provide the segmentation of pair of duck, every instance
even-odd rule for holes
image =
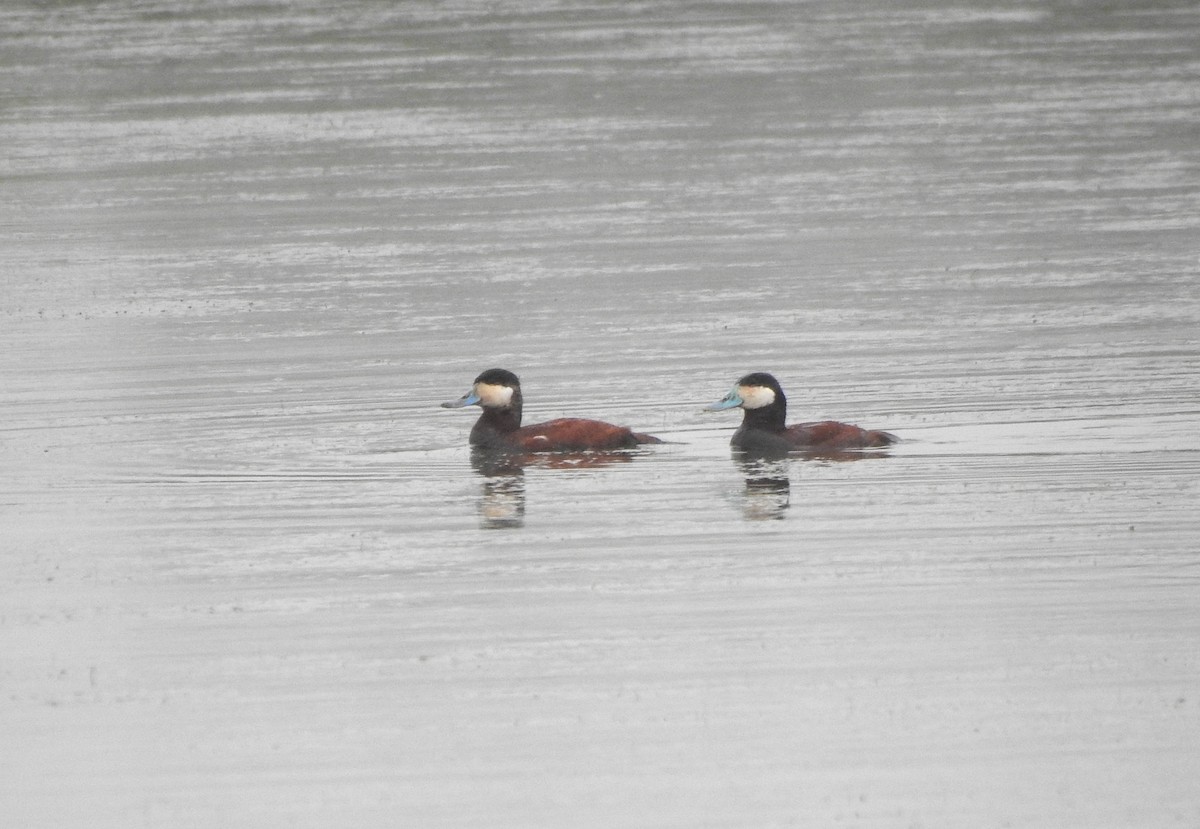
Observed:
[[[484,372],[476,378],[470,390],[458,400],[441,404],[445,409],[479,405],[483,412],[470,433],[470,445],[485,450],[535,453],[550,452],[610,451],[664,442],[655,436],[635,432],[628,428],[590,419],[563,418],[521,427],[523,398],[518,377],[508,370],[495,368]],[[727,395],[706,407],[706,412],[740,408],[744,411],[742,424],[730,440],[733,448],[753,453],[778,454],[792,451],[825,452],[886,447],[898,441],[892,434],[835,421],[826,421],[786,425],[786,398],[778,381],[768,373],[753,373],[742,377]]]

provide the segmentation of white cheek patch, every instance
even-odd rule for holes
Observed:
[[[742,407],[746,409],[756,409],[771,405],[775,401],[776,397],[775,393],[769,388],[761,386],[739,386],[737,392],[742,400]]]
[[[508,386],[482,383],[477,383],[474,390],[480,399],[480,405],[484,407],[497,408],[503,408],[509,406],[513,395],[513,388]]]

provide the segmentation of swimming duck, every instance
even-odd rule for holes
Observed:
[[[863,429],[855,425],[834,421],[825,421],[786,425],[786,398],[780,385],[772,374],[758,372],[744,375],[726,396],[706,407],[705,411],[718,411],[738,407],[744,410],[743,422],[730,441],[734,448],[750,452],[779,454],[791,451],[819,452],[833,452],[850,449],[871,449],[887,447],[899,441],[896,436],[887,432]]]
[[[521,427],[523,398],[518,376],[506,369],[492,368],[476,377],[470,390],[459,399],[441,404],[445,408],[460,408],[473,405],[481,406],[482,413],[471,431],[469,441],[472,446],[483,449],[532,453],[553,452],[605,451],[631,448],[644,444],[655,444],[664,442],[651,435],[634,432],[627,428],[592,419],[563,418]]]

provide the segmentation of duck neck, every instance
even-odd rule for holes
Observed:
[[[775,401],[767,406],[754,409],[745,409],[741,428],[758,430],[776,433],[786,432],[786,401],[781,394],[777,394]]]
[[[484,407],[478,420],[472,430],[471,437],[471,442],[477,444],[486,443],[488,436],[501,436],[509,434],[520,428],[522,417],[523,402],[520,393],[520,389],[515,389],[508,406],[502,408],[492,407]]]
[[[521,423],[521,408],[514,408],[484,408],[474,428],[475,431],[483,431],[501,434],[507,434],[517,430]]]

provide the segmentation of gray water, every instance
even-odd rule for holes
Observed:
[[[758,2],[750,3],[112,3],[6,3],[0,35],[0,822],[9,827],[596,826],[1150,827],[1200,824],[1200,402],[1200,13],[1193,3]],[[504,471],[473,468],[466,444],[471,415],[439,409],[491,365],[522,375],[528,421],[575,414],[626,424],[672,441],[615,458],[564,458]],[[738,416],[698,411],[752,369],[779,375],[795,421],[832,417],[898,433],[904,441],[886,456],[737,465],[726,446]]]

